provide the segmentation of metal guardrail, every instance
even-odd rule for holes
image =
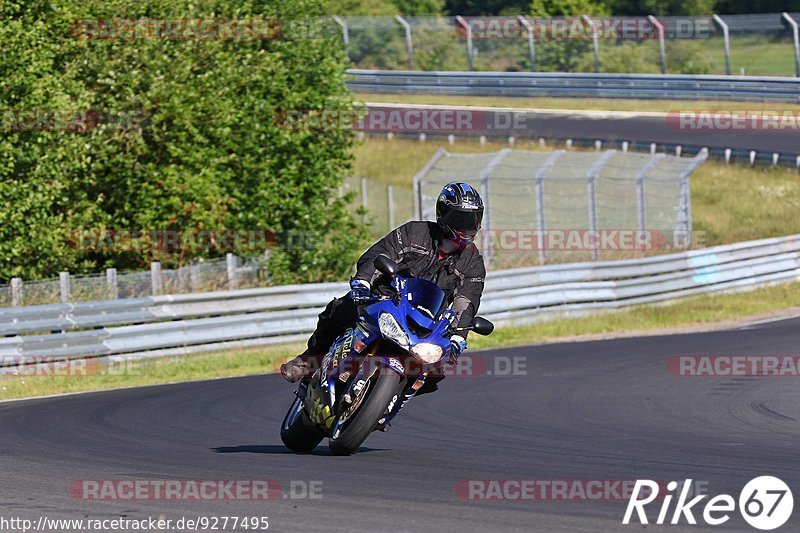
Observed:
[[[313,330],[318,312],[331,298],[347,291],[346,283],[326,283],[194,294],[158,296],[125,300],[0,309],[0,365],[9,366],[27,361],[120,355],[124,357],[164,355],[175,349],[187,352],[235,343],[266,344],[301,339]],[[558,313],[582,313],[666,300],[694,294],[746,289],[768,284],[800,281],[800,234],[659,256],[631,260],[542,266],[493,272],[488,279],[480,313],[496,321],[527,321]]]
[[[479,96],[488,96],[604,98],[668,99],[673,100],[707,100],[800,102],[800,78],[784,77],[721,76],[707,75],[607,74],[501,72],[433,72],[364,70],[348,70],[348,87],[356,92],[399,94],[433,94]]]

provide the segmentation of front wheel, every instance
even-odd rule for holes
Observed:
[[[297,397],[288,411],[281,427],[281,438],[285,446],[289,449],[295,452],[309,452],[315,448],[321,441],[324,437],[322,431],[311,423],[307,418],[304,411],[304,401]]]
[[[336,438],[330,439],[329,444],[330,450],[336,455],[350,455],[358,448],[375,428],[378,422],[385,414],[389,405],[398,393],[398,386],[402,377],[392,372],[380,375],[369,384],[370,389],[366,392],[366,396],[357,408],[358,410],[347,419]]]

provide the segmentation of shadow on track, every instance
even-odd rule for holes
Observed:
[[[282,445],[241,445],[237,446],[226,446],[210,448],[216,453],[245,453],[291,455],[298,455],[298,453],[291,451]],[[334,456],[327,446],[319,446],[308,454],[310,455]],[[365,447],[361,447],[355,452],[359,454],[365,452],[384,451],[384,449],[371,448]]]

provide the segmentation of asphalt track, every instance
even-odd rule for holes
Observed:
[[[465,501],[453,489],[461,479],[609,479],[704,480],[710,494],[737,494],[750,478],[769,474],[783,478],[800,500],[800,467],[796,456],[800,431],[800,389],[796,378],[692,378],[671,376],[664,368],[668,356],[694,354],[796,354],[800,341],[800,319],[758,325],[728,331],[526,347],[485,352],[490,370],[498,357],[524,357],[526,375],[447,378],[439,392],[412,401],[387,434],[373,434],[359,453],[350,457],[331,457],[325,445],[311,455],[291,455],[281,445],[278,429],[292,396],[291,387],[275,375],[257,376],[5,403],[0,404],[0,517],[95,517],[268,516],[271,531],[634,531],[641,525],[622,526],[625,501]],[[83,479],[175,479],[274,479],[285,488],[294,480],[322,480],[322,499],[281,499],[265,502],[86,501],[69,497],[70,482]],[[735,512],[730,522],[714,529],[753,531]],[[798,509],[781,531],[800,530]],[[662,526],[663,531],[705,531],[708,527]]]
[[[589,141],[600,139],[617,147],[623,140],[645,146],[655,142],[659,151],[677,145],[696,148],[703,147],[719,150],[730,149],[739,154],[754,150],[759,153],[769,154],[778,153],[788,157],[800,153],[800,127],[738,129],[721,120],[721,128],[682,128],[677,117],[666,113],[642,112],[583,111],[473,107],[374,103],[368,103],[370,111],[398,111],[405,112],[427,110],[429,115],[434,111],[449,110],[467,110],[470,114],[465,127],[446,132],[458,135],[501,137],[513,136],[520,139],[569,139]],[[444,133],[433,129],[418,128],[411,130],[402,126],[390,127],[391,123],[387,120],[384,130],[380,123],[366,128],[374,133],[393,131],[400,133]],[[785,111],[776,103],[774,111],[780,117]],[[684,111],[680,102],[676,102],[675,113]],[[511,115],[519,115],[516,123],[511,120]],[[710,108],[706,113],[724,111]],[[699,119],[689,123],[703,123]]]

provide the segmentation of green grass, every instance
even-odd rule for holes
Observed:
[[[505,107],[514,108],[613,111],[667,112],[676,111],[725,111],[758,112],[771,111],[778,112],[791,111],[796,112],[800,111],[800,104],[759,102],[693,101],[689,102],[665,100],[625,99],[559,98],[543,97],[499,97],[477,96],[422,95],[358,93],[356,98],[361,102],[422,104],[491,107]]]
[[[800,233],[800,180],[796,171],[780,167],[750,167],[734,164],[729,166],[718,160],[708,160],[691,175],[691,194],[693,226],[703,240],[696,244],[707,246]],[[382,183],[391,183],[405,188],[405,194],[409,195],[413,176],[441,146],[453,153],[495,151],[508,146],[507,144],[487,142],[483,147],[475,140],[458,140],[453,146],[440,142],[397,139],[391,141],[378,138],[368,138],[356,148],[355,174]],[[541,150],[538,144],[517,141],[515,148]],[[403,193],[402,189],[395,192],[396,197]],[[547,146],[545,150],[554,150],[554,146]]]
[[[691,177],[693,222],[695,230],[705,232],[705,245],[712,245],[800,232],[800,181],[796,172],[779,168],[752,168],[709,161],[702,165]],[[692,297],[669,304],[644,306],[579,318],[564,318],[527,326],[501,327],[490,337],[471,336],[470,343],[473,349],[556,341],[568,337],[613,333],[650,331],[668,328],[692,327],[790,308],[800,303],[800,284],[790,284],[740,293]],[[135,362],[121,367],[118,372],[102,372],[92,375],[0,377],[0,399],[27,397],[61,393],[266,373],[275,371],[278,364],[303,350],[301,344],[244,349]],[[414,173],[443,145],[451,152],[495,151],[506,145],[489,143],[483,146],[473,141],[459,141],[452,147],[445,143],[402,140],[368,139],[356,147],[356,173],[381,182],[409,188]],[[539,149],[537,145],[529,145],[528,149]]]
[[[48,365],[22,372],[17,376],[0,376],[0,400],[72,392],[158,384],[274,372],[280,364],[303,350],[305,345],[295,343],[267,347],[230,350],[191,355],[125,362],[108,367],[89,363],[85,370],[78,366],[73,369],[60,369],[57,376],[54,367]]]
[[[758,289],[748,292],[693,297],[666,304],[640,306],[621,311],[604,313],[578,318],[563,318],[531,325],[507,327],[500,327],[489,337],[470,336],[470,348],[474,350],[537,343],[555,342],[561,339],[602,334],[644,332],[668,328],[696,327],[750,315],[756,315],[793,307],[800,301],[800,284],[789,284]],[[132,362],[118,367],[116,372],[104,375],[43,376],[33,377],[0,377],[0,400],[72,392],[147,385],[269,373],[276,371],[279,364],[300,352],[304,346],[297,344],[264,348],[253,348]]]

